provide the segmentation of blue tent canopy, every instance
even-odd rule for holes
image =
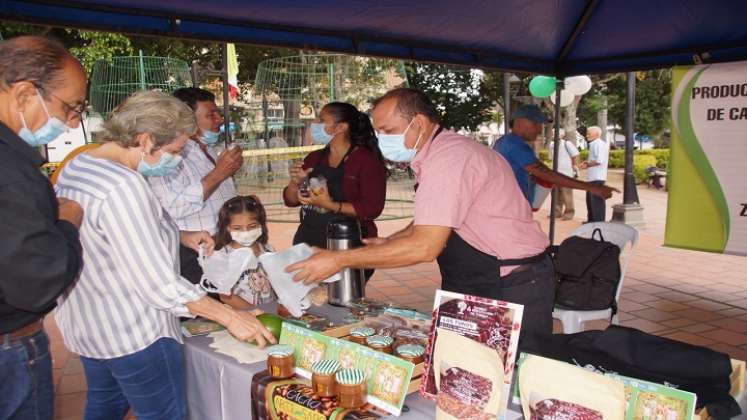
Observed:
[[[238,42],[446,63],[566,76],[576,74],[638,70],[699,62],[719,62],[747,59],[747,0],[378,0],[170,0],[0,0],[0,19],[119,32]]]

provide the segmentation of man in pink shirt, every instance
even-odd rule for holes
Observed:
[[[551,334],[552,330],[552,314],[555,289],[554,272],[551,260],[547,253],[548,239],[533,219],[531,210],[518,185],[510,166],[501,156],[485,146],[440,126],[435,106],[424,94],[416,90],[400,88],[389,92],[375,102],[372,117],[384,158],[395,161],[409,161],[416,175],[415,214],[413,224],[389,237],[368,241],[369,246],[347,251],[320,251],[307,260],[287,268],[289,272],[298,270],[296,281],[319,282],[345,267],[394,268],[437,260],[442,274],[442,289],[508,301],[525,305],[522,335],[529,333]]]

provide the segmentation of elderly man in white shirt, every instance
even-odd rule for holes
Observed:
[[[609,147],[605,140],[600,138],[602,131],[600,127],[593,126],[588,128],[586,134],[589,150],[587,161],[582,163],[581,167],[587,170],[587,181],[592,184],[599,185],[604,185],[607,178]],[[605,200],[591,195],[587,193],[586,200],[588,214],[587,219],[588,222],[602,222],[606,220],[606,207]]]
[[[565,176],[576,178],[578,171],[578,162],[579,150],[573,143],[566,140],[565,130],[561,129],[559,131],[560,145],[558,153],[558,162],[557,171]],[[575,213],[575,208],[573,198],[573,189],[565,187],[557,187],[558,192],[555,210],[555,217],[564,220],[572,220]],[[551,142],[551,159],[554,146]]]
[[[206,90],[195,88],[183,88],[174,91],[173,95],[188,105],[194,112],[198,127],[197,132],[186,144],[181,154],[183,158],[182,162],[173,173],[162,177],[149,177],[148,181],[159,202],[182,231],[205,231],[215,234],[218,214],[223,203],[236,195],[236,188],[232,177],[242,166],[243,160],[241,147],[225,151],[218,145],[219,131],[223,119],[215,103],[215,96]],[[181,275],[193,283],[198,283],[203,271],[198,264],[196,251],[180,245],[180,257]]]

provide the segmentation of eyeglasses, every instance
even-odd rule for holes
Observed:
[[[76,106],[71,105],[56,95],[52,93],[47,91],[40,87],[38,89],[53,98],[57,100],[64,106],[67,119],[70,120],[76,117],[82,120],[82,113],[85,111],[86,105],[84,102]]]

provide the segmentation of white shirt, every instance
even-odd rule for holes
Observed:
[[[148,177],[148,181],[155,195],[163,207],[176,222],[180,230],[191,231],[200,231],[204,230],[214,234],[216,230],[219,210],[226,201],[236,196],[236,189],[233,179],[229,178],[222,182],[207,200],[203,200],[204,193],[202,179],[215,168],[214,164],[208,159],[195,141],[190,139],[186,144],[181,154],[183,159],[181,164],[169,175],[162,177]],[[215,148],[208,147],[209,154],[217,161],[217,152]]]
[[[573,171],[572,158],[579,155],[579,151],[575,145],[568,141],[564,140],[560,140],[560,145],[558,153],[558,165],[557,169],[559,173],[572,177],[573,175]],[[550,157],[552,161],[553,154],[554,142],[551,142]]]
[[[605,141],[601,139],[597,139],[589,143],[589,153],[587,162],[597,162],[599,165],[587,168],[587,181],[606,181],[607,177],[609,147]]]
[[[58,196],[77,201],[85,212],[79,234],[83,250],[83,267],[77,282],[59,298],[56,319],[66,345],[71,351],[90,358],[108,359],[131,354],[144,349],[160,338],[169,337],[181,342],[178,316],[191,316],[185,305],[204,296],[204,292],[179,275],[179,232],[172,220],[159,204],[145,180],[140,174],[114,162],[81,154],[68,163],[63,170],[56,184]]]

